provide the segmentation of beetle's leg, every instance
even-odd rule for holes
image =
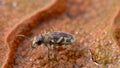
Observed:
[[[49,54],[50,50],[49,45],[47,44],[44,45],[48,48],[48,58],[49,68],[50,66],[50,62],[49,64],[50,56],[49,57],[50,53]]]
[[[52,43],[51,47],[52,51],[52,64],[54,60],[54,45]]]
[[[48,44],[45,44],[45,45],[48,49],[48,61],[50,59],[49,54],[50,49],[49,48]]]
[[[51,45],[53,55],[52,53],[52,62],[54,59],[54,45]]]
[[[29,48],[31,49],[29,50],[28,51],[24,57],[30,56],[28,55],[32,52],[33,48]]]
[[[27,52],[25,56],[22,57],[26,57],[29,56],[30,52],[31,54],[33,50],[32,45],[29,47],[30,48]],[[32,42],[30,43],[32,44]]]
[[[52,64],[54,60],[54,45],[52,43],[56,42],[53,40],[51,40],[52,44],[51,42],[50,47],[52,50]]]

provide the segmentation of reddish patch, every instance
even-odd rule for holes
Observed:
[[[68,1],[62,0],[52,0],[51,4],[50,4],[46,7],[33,13],[28,16],[27,16],[18,22],[16,26],[10,31],[6,37],[6,43],[9,47],[9,51],[6,62],[5,62],[3,67],[6,68],[13,68],[11,67],[18,68],[50,68],[51,65],[51,68],[65,68],[63,67],[70,68],[79,68],[83,67],[87,68],[91,67],[92,68],[100,68],[98,67],[104,68],[101,66],[105,65],[106,67],[110,64],[114,66],[116,66],[114,64],[118,65],[119,58],[118,53],[114,50],[118,50],[111,38],[106,30],[106,26],[108,26],[107,22],[100,19],[101,18],[103,18],[101,12],[106,17],[103,12],[103,8],[107,10],[106,8],[109,8],[111,0],[107,4],[105,3],[109,1],[99,1],[101,2],[94,0],[66,0]],[[45,44],[41,44],[41,45],[35,48],[25,57],[30,48],[30,41],[22,37],[15,36],[20,34],[25,35],[31,38],[32,37],[36,35],[34,34],[39,34],[44,33],[45,29],[48,33],[51,29],[53,26],[56,30],[68,32],[76,36],[76,40],[73,44],[69,45],[68,44],[66,48],[64,48],[60,46],[56,46],[54,52],[55,56],[53,61],[52,58],[52,52],[50,49],[50,58],[48,61],[48,51],[46,46],[45,48]],[[98,22],[103,22],[101,23]],[[99,64],[104,64],[102,65]],[[114,68],[116,67],[111,67]]]
[[[120,9],[118,9],[115,15],[112,20],[111,24],[112,30],[112,35],[115,40],[115,41],[118,45],[120,48]]]
[[[64,11],[66,6],[65,5],[64,0],[59,0],[61,1],[57,0],[53,0],[49,5],[42,9],[38,10],[34,13],[23,19],[16,25],[6,37],[6,42],[9,46],[9,50],[8,55],[6,62],[3,67],[6,68],[12,68],[15,60],[15,55],[18,47],[23,39],[23,38],[18,37],[15,35],[27,35],[25,36],[31,35],[31,31],[33,27],[34,29],[39,23],[51,18],[55,17],[55,16],[60,14]],[[60,8],[62,9],[57,9]]]

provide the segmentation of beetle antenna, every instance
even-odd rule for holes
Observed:
[[[32,40],[30,38],[24,35],[15,35],[18,36],[23,37],[29,40]]]

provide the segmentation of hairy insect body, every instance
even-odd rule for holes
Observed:
[[[53,44],[57,44],[66,45],[72,43],[75,39],[73,36],[73,35],[63,32],[53,32],[45,34],[41,35],[43,36],[43,42],[46,43]]]
[[[59,44],[60,46],[63,45],[67,45],[73,43],[75,41],[75,37],[74,36],[70,34],[65,32],[58,31],[54,32],[56,31],[48,33],[40,34],[36,35],[31,39],[30,40],[31,42],[31,47],[34,48],[39,45],[43,43],[44,45],[45,43],[45,45],[48,49],[48,62],[50,58],[50,49],[51,48],[53,54],[52,55],[52,61],[54,61],[54,46],[57,46],[53,44]],[[20,36],[25,37],[24,35],[17,35]],[[27,53],[28,54],[33,50],[31,49],[32,50]],[[51,47],[48,46],[47,44],[51,45],[49,46]],[[28,37],[25,38],[28,38],[29,39]],[[49,67],[50,67],[50,66],[49,65]]]
[[[56,44],[65,45],[69,44],[75,41],[75,37],[72,35],[68,33],[64,32],[57,31],[55,32],[46,33],[44,34],[40,34],[34,37],[32,41],[34,41],[32,43],[32,47],[36,47],[36,46],[41,44],[42,43],[49,44],[53,45],[51,44]]]
[[[50,49],[51,48],[53,54],[52,55],[52,61],[54,61],[54,46],[57,46],[53,44],[59,44],[60,46],[63,45],[67,45],[73,43],[75,41],[75,37],[74,36],[70,34],[65,32],[58,31],[54,32],[56,31],[48,33],[41,34],[35,35],[31,40],[30,38],[23,35],[16,35],[19,36],[25,37],[31,41],[31,47],[32,47],[30,51],[26,54],[27,56],[30,52],[31,54],[32,48],[34,48],[39,45],[43,43],[44,45],[45,43],[45,45],[48,49],[48,62],[50,58]],[[51,47],[48,46],[47,44],[51,45],[49,46]],[[49,67],[50,67],[50,66],[49,65]]]

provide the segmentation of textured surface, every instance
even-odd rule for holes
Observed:
[[[42,0],[38,0],[34,1],[33,0],[29,0],[29,3],[28,0],[11,0],[13,1],[9,0],[0,0],[0,67],[1,68],[1,67],[3,64],[4,61],[5,63],[5,58],[7,57],[5,57],[8,51],[8,49],[7,45],[6,45],[4,40],[5,40],[6,33],[7,35],[9,31],[17,24],[20,19],[29,14],[32,13],[39,8],[40,9],[45,6],[52,1],[50,0],[44,0],[46,1]]]
[[[10,35],[9,34],[7,39],[7,43],[12,44],[19,44],[18,48],[16,52],[15,63],[13,64],[14,68],[22,68],[24,67],[29,68],[29,66],[32,68],[40,68],[44,67],[48,68],[49,64],[54,67],[61,68],[59,67],[64,68],[65,66],[68,68],[78,68],[83,67],[88,68],[86,67],[97,68],[119,68],[120,66],[120,62],[119,41],[119,30],[120,12],[119,14],[120,1],[118,0],[107,0],[109,1],[104,0],[98,1],[100,0],[67,0],[66,5],[68,6],[67,7],[66,11],[62,14],[52,19],[47,20],[43,19],[44,21],[40,24],[37,25],[39,26],[34,25],[30,25],[30,27],[29,26],[25,24],[19,26],[22,27],[26,27],[26,28],[25,32],[22,28],[16,30],[20,30],[21,31],[17,33],[28,35],[31,37],[31,35],[33,36],[36,34],[40,33],[44,33],[44,29],[45,30],[49,32],[53,25],[56,30],[68,32],[74,34],[76,37],[76,41],[72,45],[68,45],[67,49],[60,47],[55,47],[55,57],[53,63],[52,60],[52,55],[50,55],[51,58],[49,62],[47,56],[47,49],[43,44],[32,51],[30,55],[28,57],[24,57],[24,56],[30,48],[29,49],[30,41],[26,40],[22,41],[22,42],[18,40],[22,38],[8,37],[10,36],[14,36],[17,32],[18,31],[14,31],[14,33]],[[1,39],[0,56],[0,60],[4,61],[2,59],[6,53],[7,53],[8,49],[3,42],[5,40],[3,40],[9,29],[15,25],[16,21],[16,20],[13,15],[21,15],[18,19],[17,21],[21,20],[22,16],[27,16],[23,14],[22,13],[22,11],[15,14],[8,13],[8,9],[11,9],[11,7],[6,8],[2,8],[7,6],[7,4],[4,4],[4,0],[1,0],[1,10],[7,12],[4,12],[0,21],[1,22],[7,22],[3,24],[0,23],[1,27],[0,28],[1,32],[0,35]],[[31,8],[27,10],[29,11],[31,10],[35,11],[36,9]],[[13,21],[12,25],[11,23],[8,19],[12,20]],[[30,30],[32,31],[26,33],[26,30]],[[55,8],[60,11],[61,8]],[[10,41],[14,39],[15,43]],[[39,2],[35,2],[36,6]],[[28,21],[33,19],[27,19],[29,20],[25,22],[30,22]],[[27,3],[23,2],[22,2],[23,5]],[[24,6],[19,8],[24,9]],[[29,16],[29,12],[26,12],[28,15]],[[2,17],[6,15],[6,18]],[[39,20],[35,21],[39,23]],[[4,62],[0,62],[2,66],[2,64]],[[36,19],[38,19],[37,17],[36,15]],[[29,28],[31,27],[35,27],[33,28]],[[52,50],[51,53],[49,54],[52,54]],[[11,15],[11,17],[8,16]],[[32,22],[30,23],[34,22],[33,20]],[[51,16],[53,15],[52,13]]]

